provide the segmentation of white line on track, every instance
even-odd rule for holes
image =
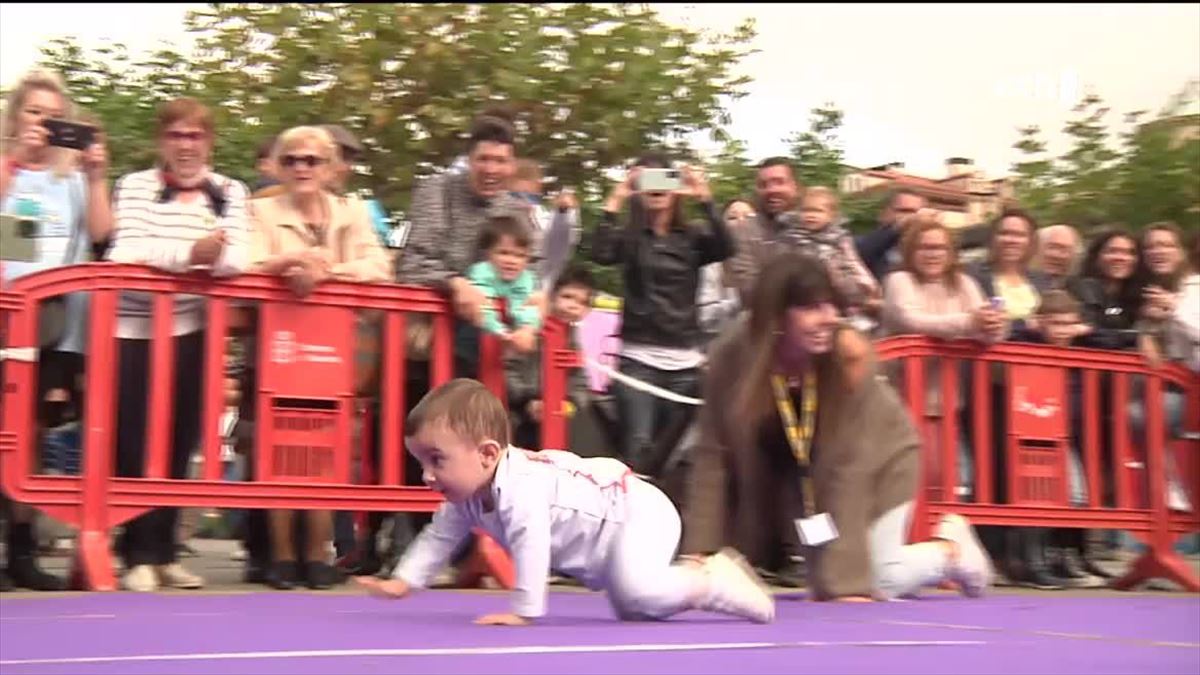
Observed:
[[[0,617],[0,621],[7,622],[33,621],[42,620],[50,620],[54,621],[63,620],[85,620],[108,619],[114,619],[118,616],[114,614],[69,614],[65,615],[56,615],[4,617]]]
[[[587,653],[714,651],[796,648],[863,647],[945,647],[982,646],[989,643],[981,641],[941,640],[881,640],[877,641],[825,641],[650,644],[584,645],[548,645],[536,646],[368,649],[232,652],[76,657],[0,660],[0,666],[180,661],[249,660],[321,658],[465,656],[541,655]]]

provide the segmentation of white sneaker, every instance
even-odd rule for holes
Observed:
[[[153,566],[147,565],[136,565],[128,570],[122,578],[121,586],[127,590],[134,592],[155,592],[158,588],[158,580],[155,574]]]
[[[177,563],[173,564],[158,566],[156,570],[161,584],[171,588],[191,590],[202,588],[204,583],[202,578],[188,571],[181,565]]]
[[[1190,513],[1192,508],[1186,492],[1178,482],[1172,478],[1168,478],[1167,497],[1166,501],[1169,510],[1186,513]]]
[[[759,623],[770,623],[775,617],[775,602],[767,587],[748,562],[735,550],[727,548],[705,559],[702,569],[709,576],[710,590],[708,598],[700,609],[734,615]]]
[[[959,583],[964,594],[970,597],[980,597],[991,584],[994,572],[990,558],[977,537],[974,529],[965,517],[955,514],[946,514],[939,523],[934,538],[953,542],[958,545],[958,559],[950,568],[950,578]]]

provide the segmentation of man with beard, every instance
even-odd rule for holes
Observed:
[[[738,291],[744,303],[748,298],[759,271],[772,256],[791,247],[786,234],[789,224],[781,217],[788,213],[797,211],[803,186],[796,180],[793,169],[788,159],[781,157],[771,157],[758,164],[756,181],[757,217],[733,231],[735,242],[735,255],[726,262],[726,284]],[[800,223],[799,213],[795,213],[794,223]]]

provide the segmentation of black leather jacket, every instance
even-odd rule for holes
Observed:
[[[603,222],[594,230],[590,255],[596,264],[623,266],[624,291],[621,336],[623,342],[682,348],[695,347],[703,341],[698,324],[697,291],[701,267],[708,264],[723,261],[733,254],[734,247],[729,231],[710,201],[699,206],[707,222],[672,227],[665,236],[658,237],[648,224],[632,223],[623,227],[618,226],[616,214],[605,212]]]

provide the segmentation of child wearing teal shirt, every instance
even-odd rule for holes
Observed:
[[[491,218],[480,237],[480,250],[485,251],[486,259],[472,265],[468,270],[468,279],[483,291],[489,299],[502,300],[506,306],[507,321],[503,320],[492,304],[487,304],[483,307],[481,328],[510,340],[519,332],[526,332],[529,339],[540,328],[541,311],[531,300],[537,289],[536,277],[528,268],[532,236],[528,228],[513,217],[503,216]]]

